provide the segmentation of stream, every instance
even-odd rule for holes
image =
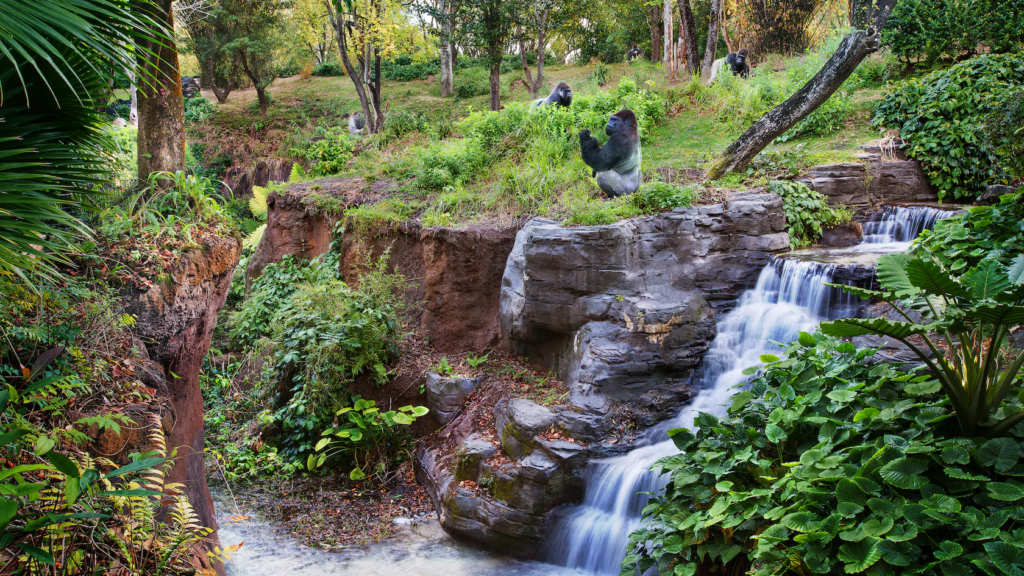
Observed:
[[[222,494],[215,494],[222,547],[245,542],[227,568],[227,576],[310,576],[333,575],[388,576],[613,576],[618,575],[629,533],[638,527],[648,498],[640,493],[659,491],[669,479],[648,471],[652,463],[677,451],[665,434],[669,428],[690,427],[699,411],[722,415],[725,405],[745,378],[742,370],[760,363],[759,354],[779,351],[771,341],[790,342],[802,331],[813,332],[819,321],[851,316],[857,312],[859,301],[837,289],[826,286],[839,266],[872,265],[881,254],[904,251],[918,234],[954,212],[923,206],[887,206],[865,225],[863,242],[851,248],[795,251],[775,257],[762,269],[756,286],[742,294],[736,308],[718,319],[718,333],[694,382],[700,393],[672,420],[650,429],[636,449],[622,456],[590,462],[583,504],[567,508],[549,532],[544,556],[550,563],[515,560],[461,544],[445,533],[434,515],[397,525],[398,536],[377,544],[333,553],[302,546],[250,511],[240,510]],[[228,518],[238,513],[253,516],[250,520],[228,526]]]

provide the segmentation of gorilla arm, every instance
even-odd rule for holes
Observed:
[[[616,139],[622,140],[617,133],[611,137],[603,148],[598,141],[591,136],[590,131],[585,129],[581,131],[579,135],[580,139],[581,155],[583,160],[593,171],[593,175],[605,171],[612,169],[618,162],[619,158],[615,153],[616,147],[613,143]]]

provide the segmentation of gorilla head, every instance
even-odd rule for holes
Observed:
[[[538,99],[533,102],[533,106],[558,105],[556,106],[570,107],[572,100],[572,92],[570,86],[564,82],[558,82],[547,98],[542,99]]]
[[[580,131],[581,156],[584,162],[591,168],[600,188],[610,196],[616,196],[635,192],[641,184],[641,164],[642,156],[640,144],[637,117],[631,110],[624,109],[611,116],[605,130],[609,138],[603,148],[590,134],[589,130]]]

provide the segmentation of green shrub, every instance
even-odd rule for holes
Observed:
[[[975,54],[981,45],[993,52],[1005,52],[1019,48],[1024,37],[1024,3],[1020,0],[901,0],[894,9],[882,33],[883,43],[888,46],[896,57],[905,62],[933,61],[942,58],[955,60],[966,54]]]
[[[637,192],[629,196],[631,203],[644,213],[655,214],[672,210],[679,207],[687,208],[693,205],[699,197],[696,185],[679,186],[656,180],[644,184]]]
[[[406,56],[401,56],[399,57],[382,63],[381,68],[381,76],[384,80],[405,81],[409,81],[419,79],[425,79],[430,76],[440,73],[440,61],[436,58],[414,64],[412,57]]]
[[[312,76],[325,77],[332,77],[347,76],[347,72],[341,64],[333,62],[325,62],[316,66],[312,71]]]
[[[869,365],[873,350],[856,351],[853,345],[803,333],[788,349],[785,360],[763,355],[764,372],[735,396],[726,416],[698,415],[695,433],[683,428],[669,432],[681,452],[660,460],[653,468],[671,476],[663,495],[656,496],[645,509],[646,523],[631,536],[623,573],[645,572],[651,566],[691,576],[702,562],[726,566],[727,573],[749,572],[754,575],[866,573],[884,575],[1009,574],[1022,560],[1020,529],[1024,485],[1017,480],[1024,470],[1020,462],[1022,436],[1015,432],[991,440],[960,437],[947,398],[935,395],[940,385],[928,377],[901,373],[892,364]],[[1020,408],[1016,395],[1007,401]]]
[[[487,69],[481,68],[470,68],[455,75],[454,80],[454,95],[459,99],[466,99],[489,94],[490,89],[489,80],[489,73]]]
[[[1007,167],[1020,160],[1012,158],[1012,146],[986,135],[988,122],[992,114],[1019,99],[1024,87],[1024,54],[1005,54],[980,56],[921,78],[907,81],[895,87],[878,106],[873,122],[875,126],[899,129],[901,137],[908,142],[906,153],[921,161],[930,181],[936,188],[940,198],[950,194],[956,197],[973,197],[992,184],[1008,181]]]
[[[474,139],[463,139],[432,145],[421,154],[419,160],[420,165],[416,174],[416,182],[418,186],[430,190],[441,190],[447,187],[467,182],[477,175],[487,164],[487,159],[478,140]]]
[[[198,124],[206,122],[213,116],[215,111],[213,103],[204,97],[199,96],[185,100],[184,105],[184,119],[187,124]]]
[[[324,131],[321,138],[313,142],[305,150],[292,150],[311,164],[309,174],[314,177],[320,177],[336,174],[345,170],[349,161],[352,157],[355,149],[355,141],[345,127],[336,127]]]
[[[1024,189],[1020,189],[1015,193],[1003,196],[995,206],[969,206],[964,214],[937,221],[933,229],[923,231],[915,243],[913,251],[937,260],[945,270],[955,274],[960,274],[979,265],[984,260],[993,260],[1009,267],[1013,259],[1024,252]]]
[[[428,119],[423,113],[402,109],[398,109],[389,113],[386,117],[383,129],[376,135],[375,140],[376,144],[382,147],[402,139],[407,135],[414,132],[422,131],[426,131],[428,127]]]
[[[791,247],[807,246],[815,243],[821,237],[823,228],[848,222],[852,216],[850,211],[844,207],[835,208],[828,204],[828,200],[824,195],[812,190],[802,183],[790,181],[771,181],[768,186],[768,191],[781,195],[785,212]]]

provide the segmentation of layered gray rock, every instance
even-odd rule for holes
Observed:
[[[878,146],[864,146],[859,156],[861,162],[840,163],[813,167],[801,181],[829,198],[831,203],[841,203],[859,213],[875,205],[938,201],[937,197],[918,161],[909,159],[897,148],[890,153],[883,153]]]
[[[441,425],[448,424],[455,416],[465,403],[467,397],[479,384],[479,378],[470,379],[458,377],[444,377],[436,373],[428,372],[425,379],[425,388],[428,407],[433,418]]]
[[[566,228],[552,221],[533,219],[518,234],[502,278],[499,319],[507,348],[555,370],[570,388],[569,405],[545,407],[524,399],[503,399],[494,406],[494,437],[489,440],[475,434],[455,446],[439,442],[423,447],[417,455],[417,474],[436,503],[443,526],[453,534],[512,553],[530,555],[540,542],[548,515],[554,507],[580,499],[587,460],[625,448],[612,439],[620,422],[631,421],[643,427],[673,415],[690,396],[690,382],[716,332],[715,315],[727,311],[741,292],[754,284],[760,269],[773,254],[789,247],[781,199],[772,193],[732,193],[722,204],[681,209],[656,216],[636,218],[610,225]],[[461,429],[458,418],[449,428]]]

